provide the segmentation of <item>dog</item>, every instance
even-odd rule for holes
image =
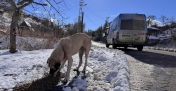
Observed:
[[[61,39],[58,46],[54,49],[47,61],[48,67],[50,68],[50,72],[48,73],[56,75],[58,71],[60,71],[63,67],[66,61],[68,60],[68,63],[66,75],[64,79],[63,83],[67,83],[69,79],[70,75],[70,72],[73,61],[72,56],[79,52],[79,62],[78,66],[73,70],[75,71],[79,71],[79,69],[82,64],[82,57],[84,53],[85,55],[85,63],[83,69],[82,73],[83,72],[85,75],[87,63],[87,59],[89,54],[89,52],[91,49],[91,45],[92,45],[90,37],[87,34],[83,33],[76,33],[71,36],[67,37]]]

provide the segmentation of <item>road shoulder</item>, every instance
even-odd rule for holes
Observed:
[[[127,60],[128,60],[130,71],[130,87],[131,91],[146,91],[144,90],[150,91],[148,90],[152,91],[150,90],[154,87],[153,86],[149,86],[151,85],[150,83],[154,82],[153,78],[150,76],[152,71],[153,71],[153,65],[146,64],[142,62],[140,62],[132,57],[128,55],[126,55]],[[145,82],[149,83],[148,84],[148,86],[144,86],[147,84]]]

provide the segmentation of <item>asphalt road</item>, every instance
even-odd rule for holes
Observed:
[[[128,60],[130,69],[130,87],[131,91],[176,91],[176,53],[172,52],[162,51],[157,50],[145,49],[142,51],[137,51],[137,49],[129,49],[124,51]]]

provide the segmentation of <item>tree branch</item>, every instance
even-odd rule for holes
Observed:
[[[33,0],[26,0],[29,2],[27,3],[26,3],[20,7],[18,7],[18,9],[22,9],[27,6],[33,2]]]
[[[43,6],[47,6],[47,4],[37,3],[39,2],[32,2],[35,4]]]
[[[63,18],[64,18],[60,12],[47,0],[46,0],[51,6],[52,7],[53,7],[58,14]]]
[[[63,1],[66,8],[67,10],[68,8],[66,5],[64,0]]]
[[[18,1],[17,5],[23,5],[26,1],[27,3],[27,0],[23,0],[19,2]]]
[[[14,0],[8,0],[13,9],[16,9],[17,8],[15,2],[12,1]]]
[[[62,2],[63,1],[57,2],[54,0],[55,3],[58,4]]]

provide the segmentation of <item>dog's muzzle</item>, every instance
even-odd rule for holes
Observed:
[[[56,63],[54,66],[54,70],[53,68],[50,68],[50,70],[49,74],[54,74],[60,67],[60,63]]]

